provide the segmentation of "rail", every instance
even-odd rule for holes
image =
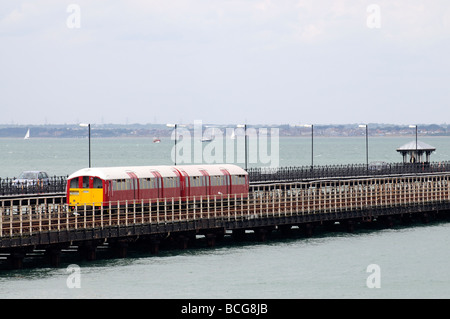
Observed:
[[[299,181],[337,177],[351,177],[372,176],[395,175],[427,173],[450,172],[450,161],[443,162],[421,163],[388,163],[382,162],[372,163],[368,165],[364,164],[327,165],[321,166],[297,166],[274,168],[250,168],[247,170],[250,182],[257,183],[272,181]]]

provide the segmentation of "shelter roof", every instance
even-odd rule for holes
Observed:
[[[419,141],[417,143],[417,149],[416,146],[416,141],[414,140],[398,148],[397,149],[398,152],[407,151],[415,151],[416,149],[419,151],[434,151],[437,149],[436,148],[426,143]]]

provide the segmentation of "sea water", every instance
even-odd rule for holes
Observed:
[[[2,266],[0,272],[0,298],[179,298],[186,299],[246,298],[267,299],[328,298],[450,298],[450,292],[450,223],[444,220],[430,223],[395,227],[387,229],[379,226],[371,228],[359,227],[352,234],[341,230],[316,232],[313,237],[307,238],[294,228],[292,236],[286,237],[274,234],[264,243],[255,241],[251,233],[247,233],[247,239],[237,243],[227,237],[213,248],[208,248],[199,240],[197,247],[181,250],[177,249],[163,250],[157,255],[152,255],[147,249],[132,248],[125,259],[111,258],[106,251],[99,251],[96,261],[80,261],[75,252],[63,252],[61,267],[49,268],[40,255],[25,258],[23,270],[10,270]],[[67,175],[88,165],[88,139],[0,139],[1,154],[0,177],[14,177],[23,170],[34,169],[46,170],[52,175]],[[173,141],[167,138],[157,145],[144,138],[92,139],[91,150],[92,166],[147,165],[172,164]],[[315,138],[314,143],[314,165],[365,163],[366,157],[365,139],[356,137],[336,138]],[[311,140],[307,138],[279,137],[279,166],[294,166],[311,165]],[[369,161],[401,162],[401,156],[394,150],[412,139],[405,137],[370,137],[369,142]],[[450,161],[450,139],[445,137],[420,138],[438,149],[432,155],[432,161]],[[71,286],[70,278],[73,265],[78,267],[76,286]],[[0,258],[0,265],[6,265],[4,258]],[[259,165],[254,162],[250,167]]]

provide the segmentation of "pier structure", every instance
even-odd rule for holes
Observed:
[[[143,200],[110,202],[106,205],[89,207],[85,206],[70,210],[63,197],[41,197],[33,199],[0,199],[0,255],[6,256],[12,268],[21,268],[25,257],[37,250],[44,251],[51,264],[57,266],[61,260],[61,250],[76,246],[81,256],[89,260],[95,259],[99,247],[106,244],[120,257],[126,257],[129,244],[138,242],[157,254],[161,246],[169,241],[179,248],[187,248],[197,236],[203,236],[206,245],[212,247],[229,232],[236,239],[242,238],[246,231],[253,231],[257,240],[265,241],[274,229],[287,234],[294,226],[302,230],[306,236],[311,236],[316,226],[342,225],[350,232],[360,223],[381,222],[388,226],[393,224],[394,219],[408,220],[416,216],[425,222],[432,216],[438,214],[446,216],[450,211],[450,170],[444,172],[319,178],[299,181],[269,181],[252,184],[248,194],[232,195],[215,195],[196,197],[187,203],[181,198],[166,198],[151,206],[145,205]]]

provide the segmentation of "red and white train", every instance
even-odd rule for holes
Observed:
[[[168,198],[175,198],[182,201],[191,201],[194,197],[198,199],[202,196],[211,195],[238,195],[244,198],[248,197],[249,184],[247,172],[239,166],[228,164],[216,164],[212,165],[150,166],[114,167],[84,168],[68,176],[67,187],[67,202],[71,208],[78,206],[102,206],[116,205],[121,202],[136,200],[145,204],[152,204]]]

